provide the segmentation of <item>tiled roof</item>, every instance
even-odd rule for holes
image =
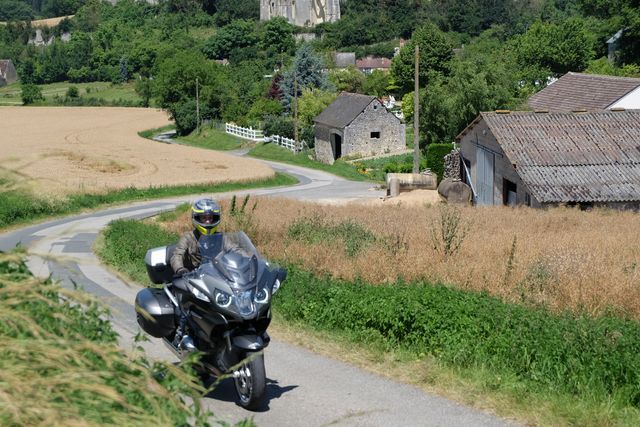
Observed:
[[[314,119],[315,122],[337,128],[342,129],[351,123],[376,97],[352,93],[342,92],[334,102],[332,103]]]
[[[640,86],[640,79],[585,74],[569,72],[553,83],[531,97],[528,102],[529,106],[535,110],[559,111],[594,110],[603,110],[635,89]]]
[[[356,67],[359,69],[389,69],[391,66],[391,60],[387,58],[381,57],[373,57],[369,56],[362,59],[356,60]]]
[[[522,179],[539,202],[609,202],[640,201],[640,110],[606,111],[586,113],[544,113],[522,112],[505,114],[493,113],[481,113],[489,128]]]

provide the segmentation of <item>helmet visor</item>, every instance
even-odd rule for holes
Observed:
[[[194,216],[194,219],[198,222],[204,225],[212,225],[217,224],[220,220],[220,215],[219,213],[209,212],[203,212],[205,213],[201,213]]]

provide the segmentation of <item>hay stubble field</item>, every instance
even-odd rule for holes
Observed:
[[[254,160],[238,158],[217,152],[184,146],[159,143],[145,139],[136,134],[140,131],[169,124],[168,115],[160,110],[137,108],[0,107],[0,184],[3,190],[28,190],[39,196],[54,197],[77,193],[96,193],[131,187],[141,188],[180,185],[255,180],[275,176],[272,169]]]

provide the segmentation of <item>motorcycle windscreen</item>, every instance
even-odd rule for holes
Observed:
[[[258,259],[259,255],[257,250],[247,235],[243,232],[237,232],[233,233],[221,233],[210,236],[201,236],[199,240],[199,247],[204,262],[211,260],[216,269],[228,280],[240,286],[244,286],[251,283],[256,279],[258,267]]]

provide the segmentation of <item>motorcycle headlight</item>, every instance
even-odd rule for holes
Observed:
[[[276,279],[276,280],[273,286],[272,290],[272,294],[274,294],[279,290],[281,283],[279,279]]]
[[[224,292],[218,291],[217,290],[215,297],[215,302],[219,307],[223,308],[227,308],[231,305],[232,301],[232,296]]]
[[[257,291],[254,298],[254,301],[259,304],[264,304],[268,302],[269,300],[269,293],[267,289],[266,288],[262,288]]]
[[[240,314],[244,316],[249,316],[255,313],[255,304],[254,306],[252,291],[245,291],[243,292],[238,292],[235,296],[235,302]]]

